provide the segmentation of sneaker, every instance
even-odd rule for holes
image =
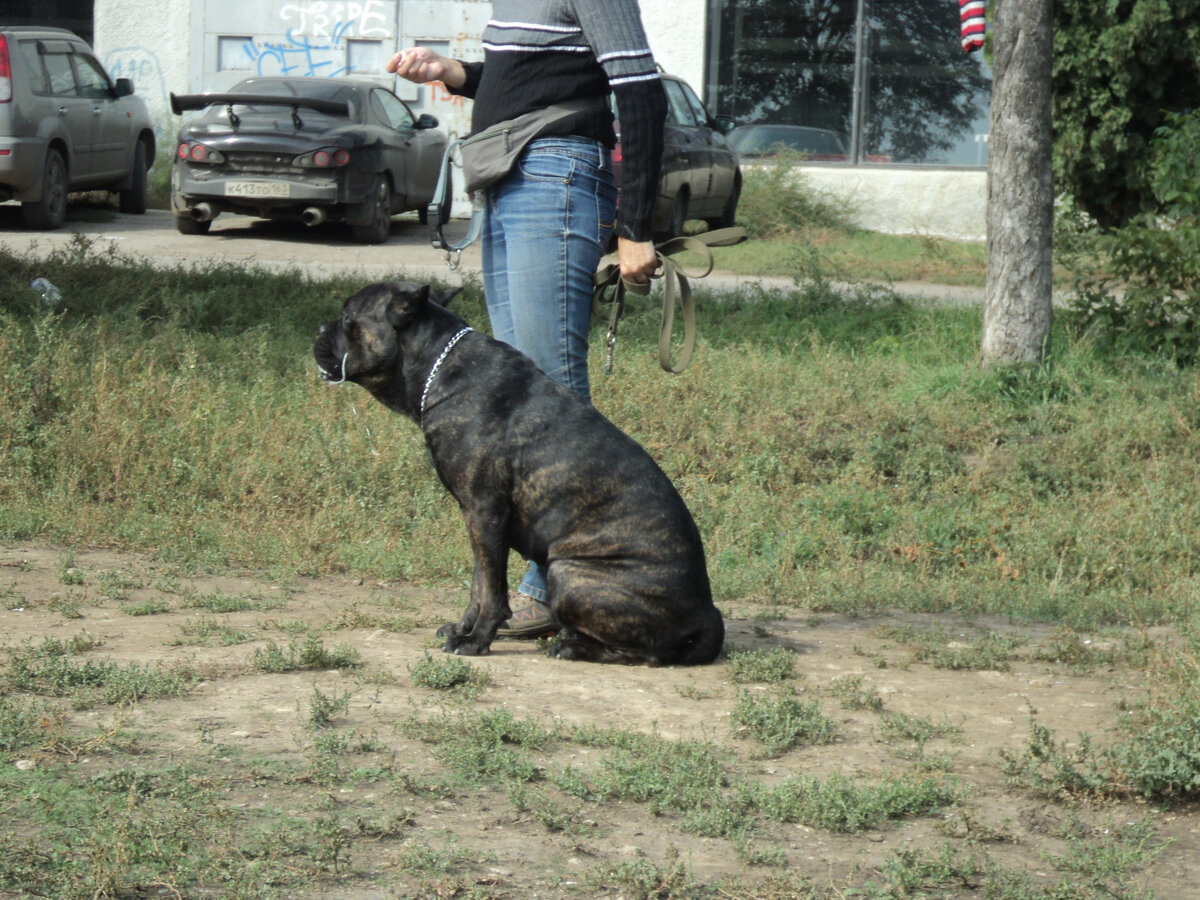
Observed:
[[[559,626],[546,606],[536,601],[518,610],[498,629],[496,637],[503,639],[534,639],[545,636],[551,636],[559,632]]]

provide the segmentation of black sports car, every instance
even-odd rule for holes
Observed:
[[[422,221],[433,194],[447,140],[432,115],[416,116],[395,94],[376,83],[336,78],[246,78],[226,92],[170,96],[173,113],[204,109],[203,114],[181,127],[170,182],[178,231],[187,234],[206,234],[217,214],[228,212],[267,218],[298,219],[313,227],[328,219],[347,222],[357,241],[380,244],[388,238],[392,214],[417,209]]]

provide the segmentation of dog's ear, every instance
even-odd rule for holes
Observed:
[[[442,291],[430,291],[429,297],[430,301],[444,308],[448,308],[451,301],[463,290],[460,286]]]
[[[429,300],[429,285],[416,285],[400,282],[394,282],[387,285],[391,290],[392,295],[387,308],[387,317],[389,324],[398,329],[404,327],[424,309]]]

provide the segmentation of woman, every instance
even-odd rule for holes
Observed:
[[[423,47],[405,49],[390,59],[387,70],[416,83],[441,81],[451,92],[473,98],[472,131],[565,101],[595,98],[595,105],[550,124],[526,149],[508,176],[488,188],[481,246],[484,288],[494,336],[530,356],[540,369],[590,402],[587,361],[593,275],[615,229],[621,275],[631,282],[645,282],[658,265],[651,239],[651,216],[660,172],[666,101],[656,65],[644,33],[636,0],[493,0],[493,16],[483,32],[484,62],[461,62]],[[518,591],[536,602],[516,612],[498,636],[534,637],[556,629],[547,605],[544,571],[532,563]],[[620,120],[623,158],[619,205],[610,161],[615,137],[608,99],[614,93]]]

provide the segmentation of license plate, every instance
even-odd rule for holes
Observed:
[[[259,198],[290,198],[290,185],[285,182],[255,181],[230,181],[225,183],[225,188],[224,192],[226,196],[254,197]]]

